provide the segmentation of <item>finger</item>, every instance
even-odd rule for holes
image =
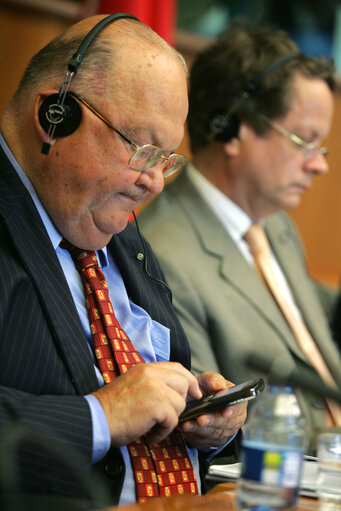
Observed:
[[[225,389],[234,385],[227,380],[221,375],[217,373],[211,372],[205,372],[198,376],[198,381],[201,388],[204,394],[215,392]]]
[[[178,423],[178,417],[185,408],[186,402],[184,398],[175,390],[167,386],[164,391],[164,398],[158,408],[159,414],[156,418],[156,422],[150,430],[145,435],[149,443],[157,443],[165,438],[174,430]]]
[[[176,362],[175,362],[158,362],[147,365],[153,369],[162,371],[159,374],[166,384],[168,385],[187,397],[187,395],[194,399],[198,399],[202,397],[202,393],[200,389],[199,384],[196,377],[187,369],[181,364]],[[185,379],[187,383],[186,388],[182,386],[180,382],[184,380],[179,380],[176,376],[181,376]]]
[[[181,364],[177,363],[171,363],[172,365],[172,369],[173,369],[186,377],[188,382],[188,390],[187,392],[189,397],[193,399],[200,399],[203,395],[199,385],[199,383],[196,377],[188,370]]]
[[[185,399],[189,397],[193,399],[198,399],[202,397],[202,393],[200,389],[199,385],[195,377],[188,371],[184,368],[178,370],[178,368],[171,367],[170,369],[163,369],[159,375],[158,380],[162,379],[165,384],[170,388],[177,392]]]
[[[247,401],[228,407],[224,408],[221,412],[221,416],[225,418],[228,418],[232,416],[238,417],[236,416],[244,417],[244,421],[246,419],[247,413],[248,402]]]
[[[246,413],[244,413],[234,410],[234,407],[228,407],[224,412],[224,416],[218,413],[206,414],[199,417],[195,420],[183,422],[184,426],[183,430],[187,432],[196,432],[201,435],[207,434],[207,428],[212,428],[223,431],[227,431],[230,435],[231,434],[239,429],[244,424],[246,417]]]
[[[186,404],[186,396],[182,396],[177,390],[172,388],[168,386],[165,386],[162,393],[162,397],[160,401],[156,406],[160,406],[161,407],[169,405],[175,413],[177,418],[178,423],[178,417],[182,412],[185,408]]]
[[[172,432],[175,428],[178,422],[178,417],[175,412],[170,410],[166,420],[157,423],[148,431],[144,435],[148,444],[158,443],[168,437]]]
[[[168,428],[170,427],[166,427],[164,423],[162,424],[157,424],[148,432],[144,435],[146,440],[149,445],[159,443],[170,435],[174,429],[174,427]]]
[[[244,403],[240,406],[232,406],[225,409],[224,413],[228,417],[224,417],[221,413],[215,413],[203,415],[194,420],[182,423],[179,427],[186,439],[198,448],[208,448],[214,446],[224,445],[232,436],[234,436],[243,425],[246,418],[246,403]]]
[[[247,414],[246,413],[247,406],[247,402],[246,402],[230,406],[225,408],[219,412],[208,414],[203,415],[197,418],[197,423],[200,427],[213,426],[219,428],[224,428],[226,424],[232,425],[233,424],[241,424],[241,425],[245,422]]]
[[[186,423],[182,423],[180,426],[182,433],[191,441],[194,439],[203,441],[210,445],[214,445],[214,441],[217,440],[221,441],[222,440],[227,441],[227,439],[234,435],[243,425],[243,420],[235,419],[230,420],[225,423],[223,427],[215,427],[214,425],[200,426],[194,421],[187,421]]]

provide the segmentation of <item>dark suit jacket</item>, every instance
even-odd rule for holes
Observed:
[[[98,481],[91,487],[94,477],[91,461],[92,447],[92,430],[90,414],[86,400],[82,396],[94,391],[98,386],[86,339],[71,295],[60,264],[33,202],[8,160],[0,148],[0,411],[0,423],[4,463],[15,460],[20,470],[20,490],[26,493],[66,495],[83,499],[86,494],[85,486],[90,493],[101,493]],[[153,319],[168,327],[171,333],[171,360],[181,362],[185,367],[190,367],[190,353],[186,337],[173,309],[167,289],[147,276],[143,261],[136,257],[139,252],[145,253],[150,275],[163,280],[163,275],[147,242],[144,247],[134,227],[129,225],[123,232],[113,237],[108,247],[119,267],[131,300],[145,309]],[[119,449],[112,449],[105,459],[95,467],[109,484],[111,494],[109,501],[117,504],[124,475],[124,468]],[[18,492],[17,481],[12,479],[13,491]]]

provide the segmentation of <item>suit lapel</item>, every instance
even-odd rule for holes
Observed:
[[[81,394],[86,394],[98,387],[92,361],[82,327],[67,283],[57,257],[38,213],[28,193],[1,150],[0,155],[1,174],[0,178],[2,181],[0,201],[0,211],[6,224],[12,240],[22,264],[32,281],[51,331],[68,371],[77,391]]]
[[[137,231],[132,225],[128,224],[125,230],[114,236],[108,246],[122,275],[129,298],[136,304],[143,308],[150,316],[154,320],[170,329],[170,360],[179,361],[188,368],[190,365],[190,352],[187,340],[177,317],[171,305],[169,293],[161,283],[155,282],[154,278],[164,281],[164,276],[160,274],[160,268],[146,241],[142,244],[141,240],[138,236]],[[148,272],[153,277],[152,279],[146,274],[144,263],[136,257],[139,252],[143,252],[148,260]]]
[[[288,325],[269,292],[260,279],[253,267],[251,267],[242,255],[235,243],[219,220],[192,184],[184,170],[180,177],[170,185],[174,194],[181,203],[196,232],[204,251],[221,260],[220,275],[224,279],[256,310],[266,323],[271,326],[294,353],[300,358],[305,360]]]
[[[341,384],[340,367],[340,357],[336,347],[330,340],[330,332],[327,320],[325,316],[321,311],[321,306],[312,283],[307,277],[305,265],[298,258],[297,239],[293,237],[292,231],[287,228],[285,215],[273,215],[267,219],[266,228],[270,243],[278,261],[285,274],[297,305],[302,315],[305,324],[309,326],[310,332],[313,338],[337,381]]]

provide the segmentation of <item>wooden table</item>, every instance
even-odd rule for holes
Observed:
[[[227,495],[229,499],[231,499],[233,503],[232,509],[239,510],[239,509],[236,503],[236,487],[235,483],[221,483],[214,487],[209,493],[209,495],[219,493],[217,494]],[[319,506],[318,505],[318,500],[313,498],[304,497],[300,497],[296,507],[296,511],[311,510],[311,511],[318,510]]]
[[[118,511],[118,509],[124,511],[223,511],[232,510],[236,511],[239,509],[236,503],[236,487],[235,483],[222,483],[217,485],[212,489],[206,495],[198,496],[185,495],[154,499],[144,504],[137,504],[116,508],[107,509],[107,511]],[[318,500],[305,497],[300,497],[295,511],[318,511]]]

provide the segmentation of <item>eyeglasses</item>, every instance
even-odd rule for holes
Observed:
[[[274,122],[263,115],[259,116],[273,129],[287,138],[297,146],[303,149],[303,157],[306,159],[310,157],[313,153],[318,152],[325,157],[329,154],[329,149],[326,147],[322,147],[317,144],[313,142],[308,142],[300,137],[296,134],[286,129],[280,125]]]
[[[156,146],[149,144],[144,144],[143,146],[139,146],[118,130],[90,104],[84,99],[73,92],[68,93],[77,99],[109,127],[113,130],[123,139],[131,145],[134,151],[128,162],[131,169],[142,172],[147,170],[161,160],[162,162],[162,170],[164,177],[168,177],[183,168],[186,162],[186,157],[183,155],[172,153],[167,156],[164,155],[162,149]]]

